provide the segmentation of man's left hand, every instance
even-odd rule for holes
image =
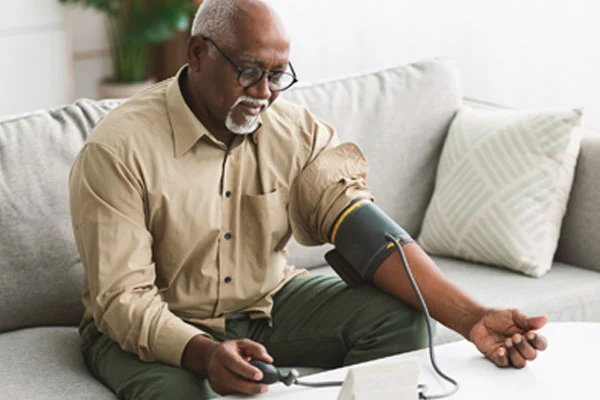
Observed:
[[[543,316],[530,318],[517,310],[490,310],[472,328],[468,339],[490,360],[498,366],[503,367],[512,366],[516,368],[524,368],[527,362],[534,360],[537,356],[537,352],[545,350],[547,346],[547,341],[545,337],[535,331],[543,327],[548,321],[547,316]]]

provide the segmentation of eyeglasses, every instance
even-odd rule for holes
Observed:
[[[237,80],[240,86],[247,88],[255,85],[262,80],[266,73],[267,75],[269,91],[273,92],[280,92],[288,89],[298,81],[297,76],[290,61],[289,65],[291,73],[284,71],[267,71],[258,67],[240,67],[229,57],[221,49],[210,37],[202,36],[203,40],[210,42],[219,52],[238,72]]]

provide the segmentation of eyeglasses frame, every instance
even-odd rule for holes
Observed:
[[[252,67],[239,67],[217,44],[213,39],[207,36],[201,36],[203,40],[211,43],[228,62],[238,73],[237,81],[239,85],[245,88],[249,88],[257,84],[264,78],[265,74],[268,74],[268,81],[270,82],[269,78],[272,74],[281,72],[279,71],[268,71],[256,66]],[[255,82],[249,85],[244,85],[240,82],[242,74],[249,69],[257,69],[262,72],[259,79]],[[273,92],[280,92],[284,91],[288,89],[298,82],[297,76],[295,71],[291,62],[288,62],[292,75],[287,72],[282,73],[287,74],[293,77],[293,81],[287,86],[281,89],[274,90],[269,86],[269,90]]]

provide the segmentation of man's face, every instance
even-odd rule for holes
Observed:
[[[204,50],[197,59],[190,60],[190,67],[198,72],[198,78],[192,89],[198,97],[212,122],[219,128],[225,127],[231,132],[238,134],[248,134],[254,132],[258,126],[258,116],[279,96],[279,92],[272,92],[268,86],[268,73],[255,85],[245,88],[239,84],[238,79],[239,72],[235,68],[217,49],[210,41],[197,38],[203,42]],[[234,34],[235,39],[226,44],[216,43],[227,57],[240,68],[257,67],[267,71],[286,71],[288,67],[288,59],[290,43],[284,33],[275,26],[270,29],[249,29],[244,26]]]

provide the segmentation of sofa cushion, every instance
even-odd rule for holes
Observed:
[[[114,395],[91,375],[87,369],[79,349],[80,338],[76,328],[72,327],[46,327],[26,329],[0,334],[0,383],[1,391],[0,398],[11,399],[117,399]]]
[[[442,257],[431,257],[448,279],[476,300],[488,307],[517,308],[532,316],[543,314],[549,315],[550,321],[600,321],[600,273],[559,262],[555,262],[549,272],[541,278],[536,279],[515,273],[511,271],[491,266]],[[435,342],[439,344],[462,339],[460,335],[437,323]],[[310,270],[314,274],[334,275],[333,270],[328,266]]]
[[[0,305],[0,332],[25,326],[44,325],[73,325],[78,323],[83,311],[80,298],[83,282],[83,270],[73,237],[68,204],[68,177],[73,160],[80,149],[87,133],[117,102],[82,100],[72,105],[49,111],[39,112],[0,121]]]
[[[368,183],[380,207],[415,237],[419,232],[425,211],[433,191],[437,164],[450,121],[462,103],[458,74],[454,63],[448,60],[434,59],[360,76],[294,88],[284,94],[285,99],[302,105],[334,127],[343,142],[354,142],[358,144],[370,164]],[[291,264],[302,267],[318,266],[323,263],[324,248],[302,248],[293,240],[288,246]]]
[[[419,241],[422,247],[429,253],[491,264],[539,277],[549,270],[557,247],[561,224],[565,211],[573,179],[581,138],[577,127],[581,119],[581,110],[556,111],[542,110],[483,110],[464,106],[452,121],[440,160],[433,197],[426,213]]]
[[[600,273],[560,262],[555,262],[549,272],[541,278],[537,279],[517,274],[508,270],[501,269],[486,265],[471,263],[453,259],[438,257],[433,257],[436,263],[447,277],[475,299],[487,306],[498,307],[517,308],[532,316],[544,314],[548,315],[551,321],[600,321]],[[452,339],[458,339],[460,336],[442,327],[438,331],[438,342],[446,342]]]

